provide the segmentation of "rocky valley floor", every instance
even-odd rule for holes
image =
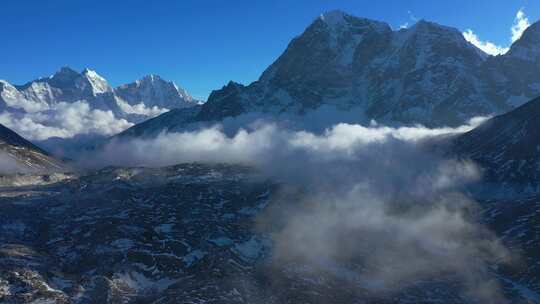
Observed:
[[[27,182],[19,176],[17,187],[3,179],[4,186],[0,191],[0,303],[477,303],[462,292],[461,282],[450,275],[411,283],[405,289],[376,292],[365,287],[361,272],[350,271],[348,265],[333,266],[323,271],[316,271],[301,263],[291,262],[278,265],[272,262],[272,237],[259,227],[258,215],[272,204],[272,196],[280,186],[265,179],[251,169],[242,166],[187,164],[159,169],[135,168],[109,168],[79,176],[67,175],[44,182],[43,178],[31,177]],[[492,275],[502,287],[506,303],[540,303],[539,248],[540,224],[538,215],[540,199],[531,198],[520,202],[490,201],[482,203],[485,221],[502,239],[521,256],[521,265],[508,269],[493,267]]]

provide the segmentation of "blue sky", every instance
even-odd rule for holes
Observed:
[[[0,78],[18,85],[37,77],[49,75],[65,65],[81,70],[86,67],[96,70],[113,85],[129,82],[151,73],[176,82],[197,97],[204,98],[214,89],[218,89],[230,80],[246,84],[257,79],[264,69],[282,53],[291,39],[299,34],[322,12],[334,9],[341,9],[353,15],[385,21],[395,28],[407,23],[412,24],[420,18],[455,27],[463,31],[471,28],[479,38],[501,46],[509,46],[512,26],[517,12],[521,8],[532,23],[540,18],[540,0],[462,0],[446,1],[424,0],[380,0],[376,1],[352,0],[345,1],[317,0],[228,1],[192,0],[178,1],[142,0],[120,1],[46,0],[3,0],[1,13]]]

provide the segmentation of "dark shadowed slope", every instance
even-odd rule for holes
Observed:
[[[472,159],[485,169],[485,177],[487,181],[501,184],[496,191],[510,191],[506,187],[528,192],[538,192],[540,183],[540,98],[537,98],[506,114],[494,117],[475,129],[456,138],[454,142],[454,149],[459,155]]]
[[[187,124],[192,122],[200,110],[201,106],[193,106],[193,107],[177,109],[173,109],[157,117],[149,119],[130,128],[112,137],[113,140],[125,139],[127,138],[138,137],[155,136],[161,132],[165,132],[171,130],[176,130],[180,129]]]
[[[0,124],[0,173],[12,172],[15,171],[41,171],[60,170],[65,166],[60,161],[51,156],[46,152],[23,138],[13,131]]]

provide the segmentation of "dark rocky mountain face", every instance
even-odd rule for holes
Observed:
[[[266,83],[273,88],[285,90],[292,98],[298,102],[301,109],[311,109],[321,105],[325,96],[332,97],[349,94],[355,77],[363,67],[361,61],[368,62],[375,58],[376,53],[391,42],[392,31],[388,25],[384,23],[342,15],[338,12],[333,12],[324,17],[318,19],[306,29],[304,33],[290,43],[283,55],[263,73],[259,82]]]
[[[422,20],[411,28],[394,31],[385,23],[354,17],[341,12],[329,12],[318,18],[298,37],[292,40],[285,51],[262,75],[259,80],[246,87],[232,83],[213,93],[203,107],[199,119],[220,121],[225,117],[256,111],[277,114],[285,112],[304,113],[324,105],[331,105],[342,109],[361,108],[368,118],[390,123],[420,123],[432,126],[453,125],[460,124],[474,116],[500,114],[524,103],[540,94],[540,76],[536,73],[540,46],[540,24],[533,24],[505,55],[490,57],[466,41],[458,30]],[[363,123],[366,118],[359,117],[358,121]]]
[[[356,122],[365,123],[373,118],[388,123],[422,123],[430,125],[449,125],[461,123],[474,116],[501,112],[512,108],[503,102],[493,103],[485,98],[480,80],[487,56],[466,41],[458,30],[422,20],[409,30],[393,31],[386,23],[355,17],[336,11],[325,14],[318,18],[298,37],[292,40],[285,51],[261,76],[259,80],[247,86],[232,81],[220,90],[213,91],[195,118],[190,118],[188,122],[217,121],[245,114],[262,112],[270,116],[283,114],[300,115],[308,113],[322,106],[331,106],[343,111],[358,109],[362,114],[356,118]],[[162,129],[173,130],[164,120]],[[187,125],[187,119],[180,119]]]
[[[246,86],[231,81],[221,90],[213,91],[209,97],[209,100],[214,100],[211,104],[205,103],[204,106],[200,108],[200,112],[196,115],[195,120],[206,121],[216,120],[216,117],[232,117],[240,115],[248,111],[242,100],[243,96],[241,94]],[[219,103],[214,101],[219,99]]]
[[[12,173],[13,170],[19,171],[49,171],[62,169],[64,166],[60,161],[51,156],[46,152],[23,138],[13,131],[0,124],[0,159],[13,165],[12,169],[4,168],[0,162],[0,174],[5,173]]]
[[[112,137],[112,140],[118,140],[137,137],[142,137],[153,136],[161,132],[165,131],[182,129],[187,124],[191,123],[200,112],[202,106],[193,106],[193,107],[178,109],[173,109],[157,117],[149,119],[130,128]],[[166,129],[162,128],[166,125]]]
[[[273,204],[273,197],[281,186],[262,179],[251,169],[238,166],[187,164],[158,169],[132,168],[108,168],[44,186],[2,187],[0,194],[0,301],[7,303],[135,303],[312,303],[420,303],[424,302],[471,303],[461,292],[461,282],[451,275],[412,282],[407,289],[388,293],[374,293],[360,283],[358,278],[343,269],[325,272],[314,271],[298,262],[272,264],[271,235],[259,225],[258,216]],[[531,243],[518,232],[536,233],[538,225],[523,226],[520,231],[510,229],[524,222],[515,218],[516,224],[505,220],[509,215],[520,213],[520,218],[531,212],[522,210],[523,204],[517,205],[490,202],[484,218],[515,246],[526,245],[525,256],[532,265],[537,261],[534,251],[538,243]],[[538,275],[535,268],[503,269],[493,268],[506,298],[513,303],[534,303],[538,288]]]

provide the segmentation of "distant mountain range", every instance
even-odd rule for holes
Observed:
[[[139,120],[152,115],[148,112],[144,112],[143,108],[150,110],[155,107],[161,110],[194,106],[198,101],[193,98],[183,89],[172,82],[167,81],[155,75],[149,75],[137,81],[114,88],[109,85],[106,80],[93,70],[85,69],[80,73],[68,67],[64,67],[49,77],[37,79],[20,86],[12,85],[5,81],[0,81],[0,109],[13,111],[17,109],[29,112],[45,110],[57,103],[62,102],[88,101],[94,109],[110,110],[120,117],[128,117],[132,114],[142,116]]]
[[[114,88],[109,85],[106,80],[94,71],[86,69],[80,73],[68,67],[63,67],[53,75],[31,81],[23,85],[13,85],[4,80],[0,80],[0,114],[5,116],[0,122],[4,122],[17,131],[39,140],[55,136],[67,138],[80,134],[100,133],[111,136],[110,132],[119,131],[131,125],[145,120],[175,108],[182,108],[194,106],[201,102],[192,97],[184,90],[172,82],[163,79],[155,75],[146,76],[140,80]],[[120,122],[118,127],[108,130],[99,130],[99,125],[107,122],[98,122],[100,116],[107,115],[109,120]],[[38,124],[37,128],[57,128],[49,135],[35,135],[27,130],[36,127],[28,125],[28,121]],[[78,113],[77,119],[82,126],[74,129],[65,124],[62,117]],[[100,110],[104,114],[91,116],[92,111]],[[77,108],[78,102],[85,105]],[[98,124],[98,128],[93,127]]]

